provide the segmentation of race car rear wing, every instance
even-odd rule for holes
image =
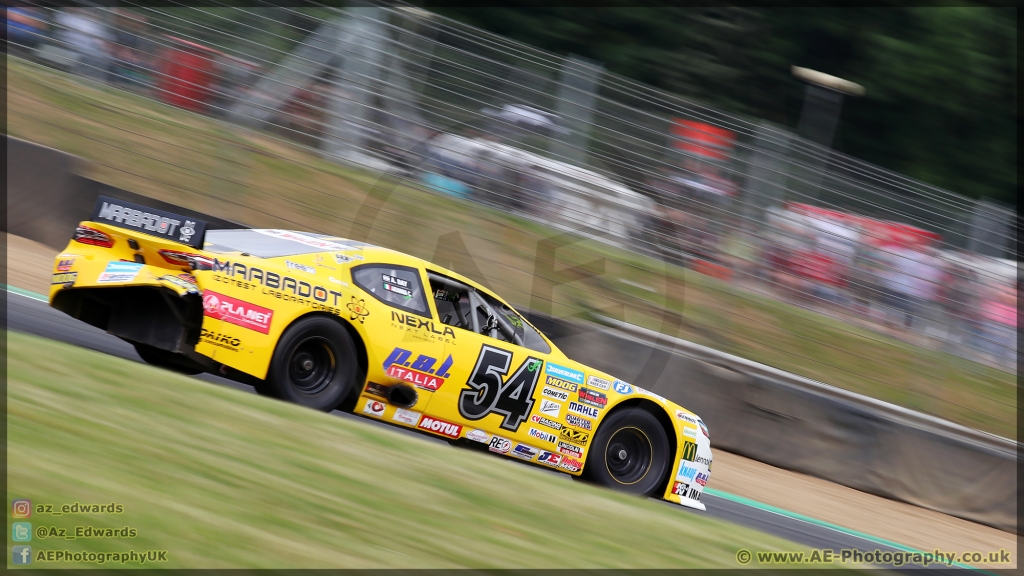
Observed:
[[[96,222],[100,222],[173,241],[199,249],[203,247],[207,229],[237,229],[246,227],[161,202],[153,201],[169,209],[151,207],[107,196],[101,195],[97,198],[90,220]]]

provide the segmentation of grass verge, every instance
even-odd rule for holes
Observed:
[[[327,415],[61,343],[19,333],[8,333],[8,499],[29,498],[34,504],[117,503],[124,507],[123,513],[50,516],[33,512],[32,527],[52,526],[72,532],[75,525],[138,530],[131,539],[32,539],[32,549],[101,552],[168,550],[168,562],[157,567],[200,568],[509,568],[660,568],[735,567],[738,550],[802,550],[806,548],[749,529],[694,514],[654,500],[641,500],[579,483],[522,464],[429,441],[378,424]],[[60,563],[60,568],[83,567],[86,563]]]
[[[681,313],[685,321],[673,335],[840,387],[1011,438],[1016,438],[1016,380],[1011,374],[843,322],[600,243],[584,240],[557,249],[557,265],[538,257],[538,243],[557,234],[553,229],[476,204],[430,193],[330,162],[308,149],[259,134],[12,58],[8,60],[8,132],[89,159],[88,175],[113,185],[255,226],[307,229],[360,238],[443,264],[483,282],[516,305],[565,317],[585,309],[609,310],[620,319],[652,329],[672,331],[661,324],[660,311],[666,309]],[[572,281],[556,270],[598,261],[599,275]],[[371,195],[382,202],[372,221],[355,221]],[[671,277],[683,278],[684,290],[671,289]],[[636,374],[619,374],[628,381]]]

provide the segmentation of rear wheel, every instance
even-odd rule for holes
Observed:
[[[597,484],[628,493],[646,496],[654,495],[663,491],[670,458],[670,443],[667,435],[657,418],[646,410],[636,407],[626,407],[612,413],[600,426],[593,440],[584,471],[585,479]]]
[[[273,356],[264,389],[257,391],[291,402],[322,411],[331,411],[340,404],[358,383],[362,375],[362,371],[358,363],[355,344],[347,331],[334,320],[318,316],[301,319],[290,327],[281,338]]]
[[[181,355],[141,343],[133,343],[134,348],[141,358],[148,364],[184,374],[189,375],[195,375],[205,372],[205,369],[196,363]]]

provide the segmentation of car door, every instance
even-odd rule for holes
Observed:
[[[431,396],[444,386],[452,366],[453,359],[445,354],[445,339],[454,337],[454,329],[438,325],[428,301],[423,270],[416,267],[388,264],[370,263],[354,267],[352,271],[353,282],[373,298],[357,300],[350,308],[353,318],[384,316],[386,320],[366,323],[367,329],[372,331],[366,339],[368,363],[366,395],[386,398],[391,386],[405,384],[414,394],[413,402],[402,407],[392,407],[380,401],[366,400],[355,408],[360,413],[416,427],[420,422],[418,412],[429,404]]]
[[[551,351],[550,345],[513,310],[482,289],[428,270],[428,277],[438,316],[443,325],[453,327],[457,336],[445,344],[445,353],[453,358],[450,383],[434,395],[428,408],[429,416],[464,427],[464,435],[471,440],[487,442],[492,451],[510,454],[531,460],[546,450],[554,451],[558,440],[556,427],[547,428],[530,418],[540,413],[542,406],[558,404],[556,400],[545,396],[542,378],[545,362]],[[548,391],[565,400],[569,394],[552,389]],[[546,420],[555,426],[558,414],[550,408],[553,418]]]

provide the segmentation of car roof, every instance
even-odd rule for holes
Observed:
[[[337,252],[356,253],[363,257],[362,263],[392,264],[423,268],[447,276],[492,295],[504,304],[513,309],[504,299],[476,281],[447,268],[418,257],[399,251],[337,236],[310,232],[276,229],[246,229],[207,230],[205,251],[224,254],[236,253],[270,259],[297,257],[313,254],[333,253]]]

